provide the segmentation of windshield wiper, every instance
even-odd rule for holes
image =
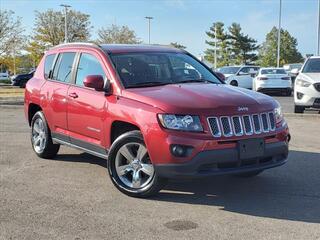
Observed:
[[[177,82],[177,84],[184,83],[201,82],[208,83],[216,83],[205,79],[187,79],[189,80],[184,80]]]
[[[126,87],[128,88],[143,87],[147,87],[158,86],[170,84],[172,82],[163,82],[151,81],[149,82],[144,82],[133,84]]]

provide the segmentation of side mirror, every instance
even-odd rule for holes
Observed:
[[[100,91],[104,90],[104,80],[102,76],[100,75],[90,75],[86,76],[83,82],[84,86],[86,87],[95,89],[96,91]]]
[[[296,75],[300,74],[299,73],[299,69],[297,68],[291,70],[291,74]]]
[[[237,75],[241,75],[239,76],[244,75],[249,75],[249,73],[244,72],[240,71]]]

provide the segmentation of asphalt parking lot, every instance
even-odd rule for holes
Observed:
[[[299,117],[289,116],[287,120],[291,130],[292,138],[288,163],[284,166],[267,171],[255,178],[245,179],[224,176],[190,181],[171,181],[159,195],[149,199],[136,199],[125,196],[113,187],[107,173],[105,160],[63,146],[55,160],[40,160],[32,151],[29,138],[29,129],[25,120],[22,107],[0,107],[0,239],[320,239],[320,139],[319,118],[315,116]]]

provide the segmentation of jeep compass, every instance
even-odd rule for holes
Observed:
[[[136,197],[146,197],[158,192],[170,178],[192,178],[226,174],[249,177],[257,175],[266,169],[282,165],[286,162],[288,154],[289,131],[278,103],[270,97],[259,93],[225,84],[206,66],[186,51],[168,47],[144,45],[99,45],[80,43],[58,45],[45,53],[32,79],[27,82],[25,94],[25,114],[31,128],[31,141],[33,150],[40,158],[54,158],[58,152],[60,145],[70,146],[105,159],[108,164],[108,171],[114,185],[125,194]]]

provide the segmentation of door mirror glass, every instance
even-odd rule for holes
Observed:
[[[83,82],[84,86],[86,87],[95,89],[96,91],[100,91],[104,90],[104,80],[102,76],[100,75],[90,75],[86,76]]]

